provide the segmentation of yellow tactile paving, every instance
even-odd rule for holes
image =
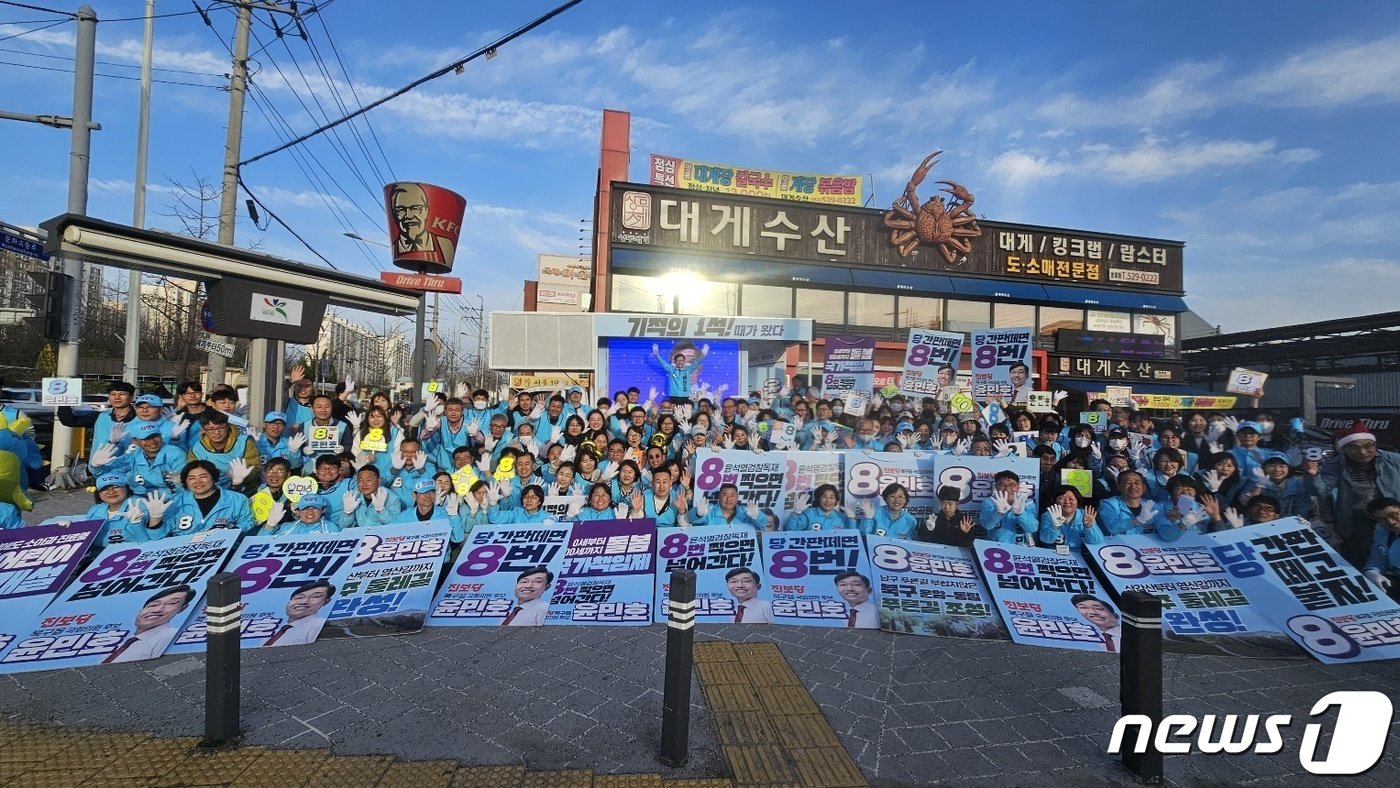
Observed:
[[[456,761],[439,761],[398,762],[391,765],[378,784],[382,788],[449,788],[457,768]]]
[[[266,752],[239,775],[230,785],[242,788],[298,788],[306,783],[321,767],[324,761],[330,757],[328,752],[321,750],[278,750]]]
[[[723,752],[733,772],[735,784],[739,786],[753,786],[796,785],[796,771],[789,765],[783,748],[776,745],[749,745],[745,746],[724,746]]]
[[[660,774],[638,774],[634,775],[593,775],[593,788],[661,788],[662,782]]]
[[[716,685],[721,684],[749,684],[749,676],[740,663],[724,661],[697,661],[696,667],[702,681],[708,684]]]
[[[340,756],[327,759],[320,768],[307,782],[307,787],[322,788],[352,788],[358,786],[376,786],[393,761],[390,756]]]
[[[719,662],[736,662],[738,658],[733,643],[718,641],[694,642],[693,649],[694,659],[698,662],[702,661]]]
[[[244,747],[226,751],[194,751],[168,773],[154,780],[152,785],[161,788],[183,788],[187,786],[223,786],[235,781],[266,752],[261,747]]]
[[[566,771],[553,771],[527,772],[522,780],[521,788],[592,788],[592,772],[587,770],[568,770]]]
[[[148,782],[154,778],[161,777],[173,770],[186,758],[190,756],[199,739],[191,738],[167,739],[153,739],[145,741],[128,751],[122,758],[112,762],[95,776],[102,779],[143,779]]]
[[[516,788],[521,784],[525,771],[524,766],[476,766],[458,768],[451,784],[453,788]]]

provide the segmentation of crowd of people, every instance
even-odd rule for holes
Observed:
[[[860,417],[845,413],[843,399],[826,399],[799,377],[788,390],[715,398],[674,385],[666,396],[632,388],[589,403],[578,386],[540,395],[524,392],[498,403],[483,389],[406,407],[380,391],[359,402],[352,380],[337,385],[334,393],[316,393],[300,367],[292,368],[285,407],[264,414],[261,429],[250,426],[231,387],[205,393],[197,381],[180,385],[174,409],[122,382],[112,383],[105,407],[59,410],[60,421],[91,429],[90,465],[98,501],[73,517],[105,520],[99,544],[146,541],[222,527],[266,535],[297,535],[441,519],[451,522],[456,545],[476,526],[567,519],[653,518],[659,528],[738,523],[759,529],[815,530],[844,529],[968,547],[975,538],[1074,548],[1119,535],[1150,534],[1163,541],[1296,516],[1308,519],[1344,557],[1389,591],[1400,577],[1400,454],[1378,450],[1375,437],[1360,423],[1335,435],[1335,454],[1323,460],[1300,451],[1301,419],[1280,424],[1269,411],[1255,408],[1242,417],[1199,410],[1159,417],[1097,399],[1087,405],[1099,418],[1064,413],[1065,394],[1056,392],[1051,412],[1037,412],[1000,400],[978,403],[967,413],[949,413],[947,400],[876,395]],[[779,449],[894,452],[909,451],[1000,457],[1022,452],[1038,460],[1037,494],[1011,469],[1000,471],[977,516],[959,510],[962,489],[938,489],[939,508],[919,523],[907,510],[911,492],[901,484],[886,485],[877,501],[846,501],[840,486],[827,484],[797,495],[779,523],[733,484],[721,485],[715,498],[693,492],[694,455],[703,448],[763,452]],[[1065,470],[1087,470],[1091,490],[1063,483]],[[19,511],[0,511],[4,527],[23,526]],[[545,507],[557,495],[573,500],[565,511]]]

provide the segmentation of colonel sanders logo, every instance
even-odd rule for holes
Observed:
[[[449,190],[426,183],[398,182],[385,186],[393,261],[399,267],[423,273],[444,274],[451,272],[466,203],[465,198]]]

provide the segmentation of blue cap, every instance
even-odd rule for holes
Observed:
[[[142,421],[130,429],[130,434],[133,439],[144,439],[163,434],[162,433],[159,423],[152,421]]]
[[[101,490],[107,487],[114,486],[129,486],[129,483],[125,475],[116,473],[109,473],[98,476],[95,483],[97,490]]]
[[[159,396],[152,394],[146,394],[135,398],[134,405],[147,405],[159,408],[163,407],[163,402]]]
[[[900,421],[896,427],[896,432],[914,432],[914,425],[908,421]]]
[[[436,483],[430,478],[419,479],[413,486],[412,493],[422,493],[437,492]]]
[[[1240,421],[1236,428],[1236,433],[1247,429],[1253,431],[1258,434],[1262,434],[1262,429],[1257,422],[1250,420]]]
[[[1279,452],[1266,452],[1263,456],[1262,465],[1266,465],[1271,462],[1282,462],[1286,464],[1291,464],[1286,454]]]
[[[264,423],[276,421],[280,421],[284,423],[287,421],[285,414],[281,411],[277,410],[273,410],[266,413],[263,419]]]
[[[297,503],[297,509],[303,509],[312,507],[324,510],[329,507],[329,502],[322,494],[303,494]]]

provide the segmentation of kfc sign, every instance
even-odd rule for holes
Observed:
[[[398,182],[386,185],[385,190],[393,263],[399,267],[422,273],[444,274],[451,272],[466,204],[465,198],[445,188],[419,182]]]

